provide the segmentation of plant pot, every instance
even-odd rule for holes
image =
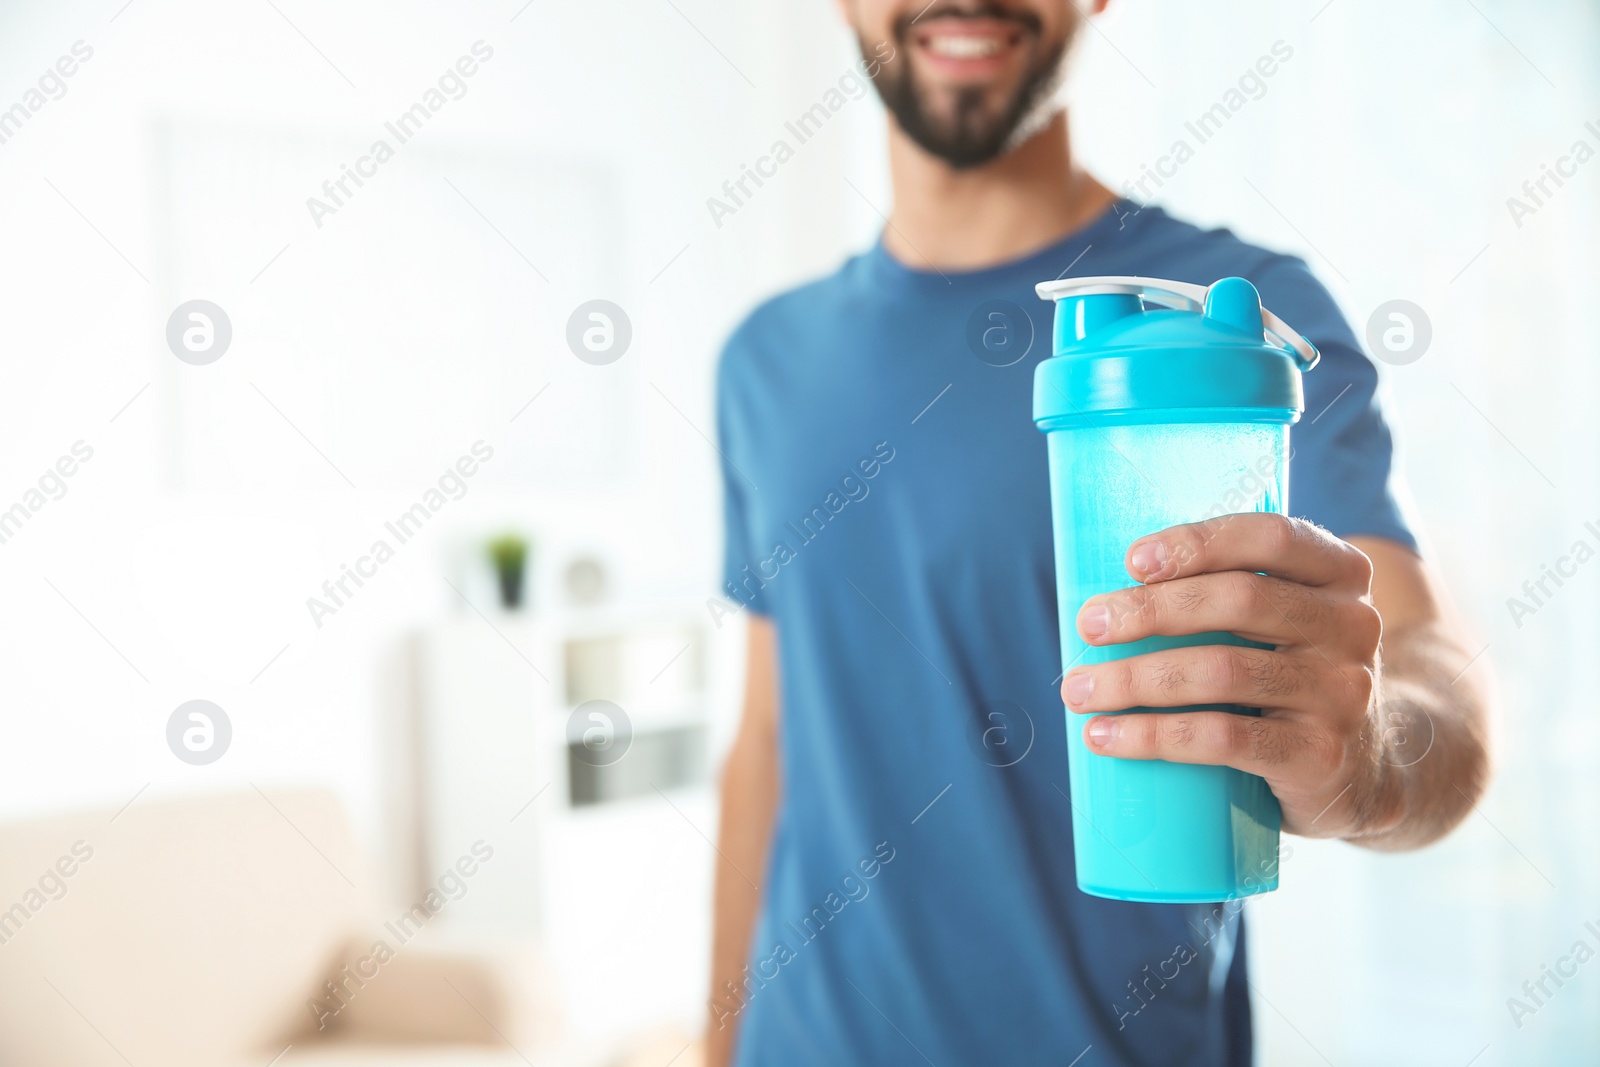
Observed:
[[[524,569],[520,567],[516,568],[496,569],[501,606],[508,610],[518,610],[522,607],[524,588]]]

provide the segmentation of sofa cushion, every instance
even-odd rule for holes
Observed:
[[[0,1045],[10,1061],[42,1067],[127,1067],[127,1063],[205,1067],[246,1061],[264,1064],[305,1013],[307,998],[353,929],[359,928],[366,881],[338,800],[329,791],[255,790],[166,801],[140,799],[119,813],[110,810],[0,826]]]

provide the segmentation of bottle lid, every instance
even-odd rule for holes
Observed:
[[[1034,419],[1043,431],[1079,425],[1167,421],[1296,422],[1304,408],[1301,373],[1314,367],[1319,357],[1314,345],[1261,305],[1257,290],[1245,278],[1224,278],[1207,287],[1164,280],[1117,276],[1066,279],[1038,284],[1038,296],[1056,302],[1053,357],[1040,362],[1035,370]]]

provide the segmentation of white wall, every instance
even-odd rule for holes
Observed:
[[[149,780],[157,791],[267,775],[336,779],[369,830],[379,794],[374,736],[392,713],[377,660],[411,624],[450,607],[455,595],[434,576],[453,543],[515,520],[533,524],[550,563],[571,545],[606,550],[625,596],[701,595],[710,586],[719,546],[709,373],[717,345],[746,306],[802,266],[820,270],[847,241],[841,224],[795,218],[807,172],[843,152],[845,130],[828,131],[764,198],[717,231],[702,201],[759,148],[789,101],[813,93],[795,63],[786,16],[763,15],[759,34],[705,4],[679,6],[762,86],[753,91],[668,4],[518,9],[518,4],[280,6],[328,62],[269,6],[13,4],[0,15],[0,56],[16,94],[81,38],[95,50],[67,87],[0,150],[0,193],[8,207],[0,275],[6,369],[0,485],[8,505],[80,437],[95,456],[0,553],[5,643],[18,651],[8,672],[16,766],[0,777],[0,810],[15,814],[93,800],[119,804]],[[479,437],[500,449],[467,494],[319,631],[303,602]],[[303,203],[480,38],[496,50],[467,88],[319,230]],[[250,742],[203,775],[173,764],[156,729],[177,702],[200,694],[221,703]],[[610,368],[580,365],[560,342],[570,310],[597,295],[620,302],[634,322],[632,352]],[[220,302],[234,323],[233,350],[211,367],[186,368],[167,353],[162,331],[174,305],[197,296]],[[46,582],[51,581],[104,636],[100,638]]]

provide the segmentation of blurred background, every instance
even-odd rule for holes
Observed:
[[[717,767],[738,707],[740,623],[715,611],[720,525],[711,381],[719,344],[753,303],[871,243],[889,206],[880,105],[853,97],[737,212],[716,219],[706,206],[854,65],[854,45],[829,2],[739,5],[720,0],[418,2],[0,2],[0,685],[0,1062],[33,1064],[347,1062],[691,1063],[705,1011]],[[1280,892],[1247,904],[1263,1064],[1515,1064],[1575,1062],[1600,1036],[1600,776],[1595,776],[1600,507],[1593,295],[1600,287],[1600,12],[1583,0],[1307,0],[1189,5],[1118,0],[1085,36],[1067,92],[1082,158],[1106,184],[1307,259],[1363,335],[1402,299],[1420,342],[1378,355],[1425,549],[1473,623],[1504,697],[1498,780],[1476,814],[1442,845],[1401,857],[1294,839]],[[1278,41],[1293,57],[1180,167],[1157,162]]]

